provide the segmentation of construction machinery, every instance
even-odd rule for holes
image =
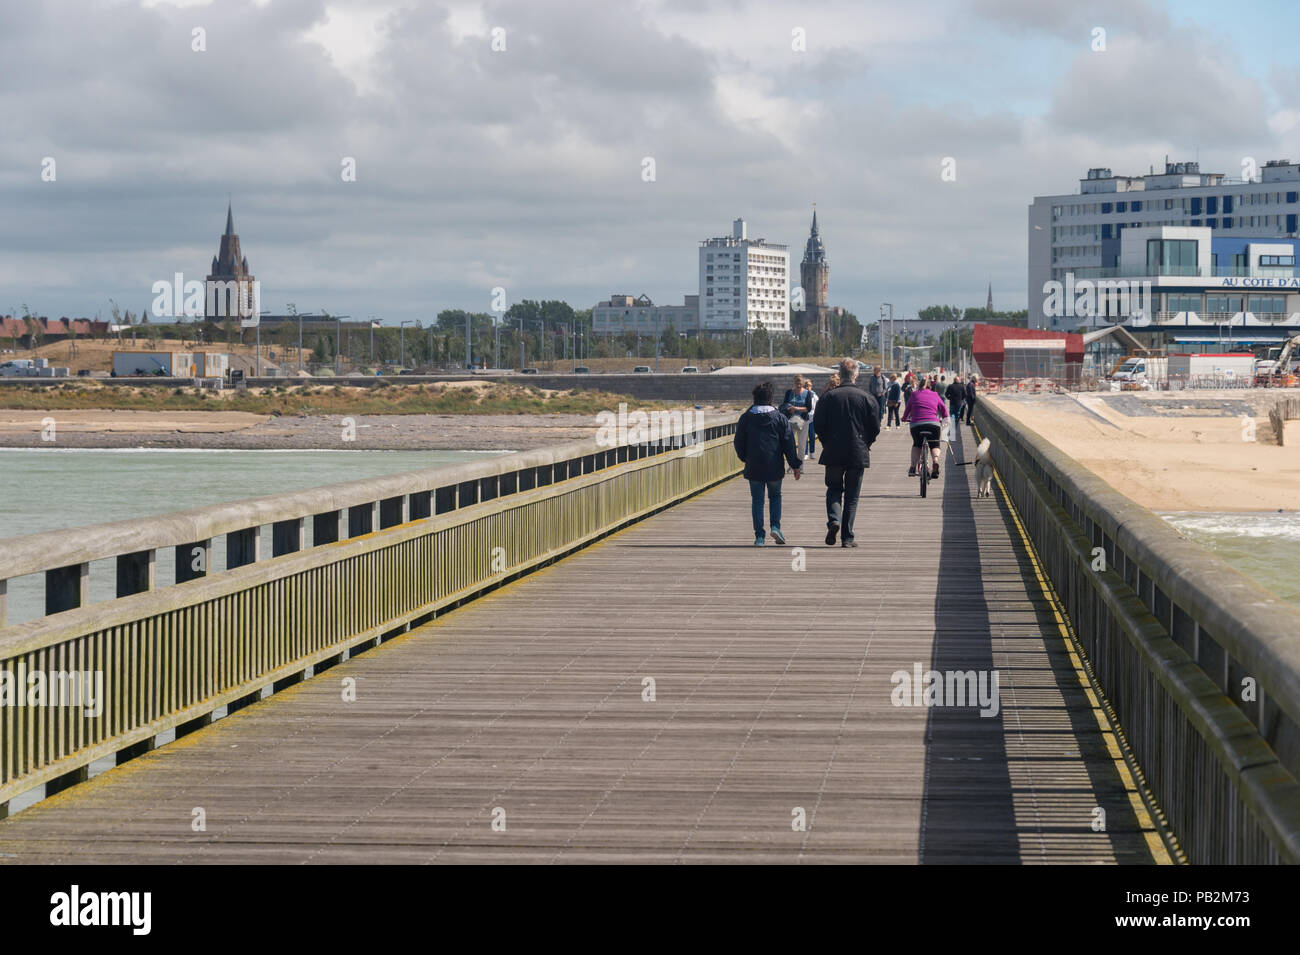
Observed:
[[[1300,334],[1297,334],[1282,344],[1276,356],[1272,356],[1270,349],[1270,357],[1256,362],[1255,369],[1255,385],[1272,386],[1284,386],[1296,384],[1296,373],[1291,367],[1292,358],[1300,352]]]

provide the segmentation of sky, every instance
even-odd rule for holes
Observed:
[[[507,302],[558,297],[581,309],[619,292],[674,305],[697,289],[697,245],[744,216],[751,235],[790,246],[794,286],[814,202],[830,265],[830,301],[872,321],[887,301],[901,317],[929,304],[983,305],[990,282],[997,309],[1026,307],[1026,211],[1034,196],[1074,192],[1089,166],[1137,175],[1165,161],[1200,160],[1202,170],[1239,177],[1243,159],[1300,159],[1300,61],[1292,43],[1300,18],[1295,4],[1202,2],[1010,0],[767,2],[763,0],[537,0],[445,3],[390,0],[48,0],[0,5],[0,312],[109,317],[112,302],[135,313],[152,305],[154,282],[205,278],[231,203],[244,255],[261,285],[262,307],[427,322],[445,307],[489,311],[498,287]]]

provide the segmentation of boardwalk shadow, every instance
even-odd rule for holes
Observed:
[[[927,718],[925,774],[918,862],[925,864],[993,862],[1019,862],[1020,856],[1003,725],[1004,713],[982,718],[978,705],[957,706],[931,706]],[[945,449],[944,478],[942,482],[942,532],[934,615],[937,629],[929,668],[942,673],[957,671],[988,675],[994,670],[991,622],[985,591],[977,525],[964,469],[954,466]],[[963,461],[961,437],[954,442],[955,461]]]
[[[1032,577],[1030,556],[1004,499],[973,501],[964,468],[950,466],[962,460],[960,439],[953,444],[958,457],[947,464],[942,498],[943,532],[935,606],[936,632],[931,669],[987,672],[994,669],[994,619],[988,602],[991,589],[997,601],[1001,702],[997,717],[981,717],[977,707],[936,707],[929,710],[919,861],[923,863],[1012,863],[1041,860],[1045,841],[1057,860],[1141,862],[1153,862],[1147,841],[1057,628],[1055,618]],[[1009,536],[1014,565],[988,565],[979,548],[979,523],[994,523]],[[1032,635],[1027,633],[1023,595],[1012,601],[995,596],[999,577],[1013,593],[1021,589],[1008,573],[1018,574],[1032,597]],[[1091,831],[1092,813],[1097,806],[1106,810],[1106,833]],[[1011,624],[1010,603],[1017,604],[1022,623]],[[1017,756],[1009,757],[1007,738],[1018,740]],[[963,427],[961,434],[969,445],[974,433]],[[1077,849],[1066,851],[1065,841],[1077,842]],[[1061,695],[1065,706],[1054,700],[1053,690]]]

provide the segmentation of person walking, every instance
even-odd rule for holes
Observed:
[[[897,374],[891,373],[889,377],[889,383],[886,390],[886,402],[888,414],[886,430],[896,427],[901,427],[899,414],[902,397],[902,386],[899,382]]]
[[[822,395],[814,422],[823,449],[819,461],[825,467],[827,526],[826,545],[833,545],[840,534],[841,547],[858,547],[854,537],[854,525],[864,468],[869,467],[869,449],[880,433],[879,403],[856,383],[859,365],[853,358],[844,358],[839,365],[840,385]]]
[[[911,455],[911,465],[908,472],[909,477],[916,476],[921,459],[923,442],[928,444],[933,456],[931,478],[940,478],[939,449],[942,420],[948,417],[948,411],[935,383],[931,381],[928,386],[914,392],[903,413],[902,420],[910,423],[913,445]]]
[[[752,515],[756,546],[765,546],[764,518],[764,498],[766,494],[770,513],[770,526],[774,542],[784,545],[785,539],[780,528],[782,506],[781,487],[785,471],[782,459],[789,463],[796,481],[800,479],[802,462],[798,454],[789,420],[772,405],[774,388],[771,381],[757,385],[752,391],[753,405],[739,418],[733,444],[740,461],[745,463],[744,474],[750,485]]]
[[[780,410],[789,420],[793,434],[796,449],[801,457],[806,443],[805,437],[809,424],[811,400],[809,391],[805,390],[804,381],[802,375],[796,375],[791,388],[786,391]]]
[[[813,423],[815,416],[815,411],[819,398],[813,387],[813,381],[809,378],[805,377],[802,382],[808,399],[808,415],[807,442],[804,459],[809,461],[815,451],[815,433]]]
[[[947,399],[953,433],[954,438],[959,428],[965,400],[965,387],[958,374],[946,388],[944,396]]]
[[[867,392],[877,403],[877,418],[878,422],[885,418],[885,380],[881,373],[881,366],[875,366],[867,381]]]
[[[966,424],[969,426],[973,425],[973,412],[978,397],[976,385],[978,379],[978,375],[972,374],[969,377],[965,387],[965,400]]]

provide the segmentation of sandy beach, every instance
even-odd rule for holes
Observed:
[[[1273,437],[1266,410],[1287,393],[1239,390],[1156,393],[1008,396],[986,399],[1024,423],[1135,501],[1156,511],[1203,511],[1210,512],[1282,510],[1292,512],[1300,509],[1300,440],[1279,448]],[[1250,440],[1249,421],[1254,425],[1254,440]]]
[[[523,450],[593,437],[596,429],[595,416],[575,414],[473,415],[305,415],[277,416],[221,411],[174,411],[80,410],[38,411],[0,410],[0,447],[138,448],[254,450],[315,449],[366,450]],[[43,421],[54,419],[54,442],[42,440]],[[353,429],[346,428],[346,419],[353,421]]]

